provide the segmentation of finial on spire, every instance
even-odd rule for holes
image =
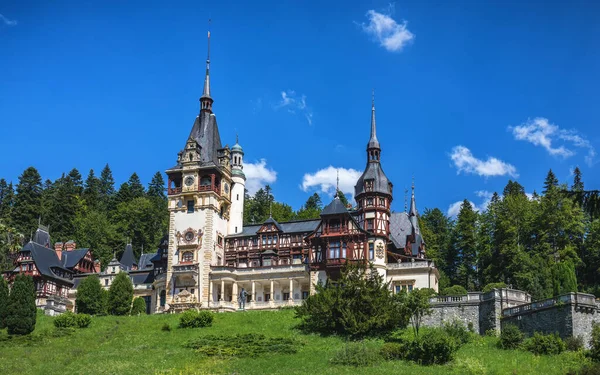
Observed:
[[[339,169],[337,169],[336,172],[337,172],[336,187],[336,197],[339,190]]]
[[[236,144],[239,144],[239,137],[237,131],[236,134]]]
[[[201,110],[206,110],[212,113],[212,104],[213,100],[210,93],[210,78],[209,74],[210,64],[210,31],[211,19],[208,20],[207,45],[207,54],[206,67],[205,80],[204,84],[203,93],[200,99],[201,105]]]
[[[374,87],[372,90],[372,106],[374,109]]]
[[[416,204],[415,197],[415,183],[414,174],[412,178],[412,182],[411,191],[412,189],[411,198],[410,209],[409,216],[416,216],[417,214]]]
[[[368,161],[379,161],[380,147],[376,134],[376,122],[375,115],[374,92],[374,88],[372,94],[372,105],[371,122],[371,126],[370,139],[367,146],[368,154]]]
[[[405,186],[404,193],[404,212],[408,212],[408,190]]]

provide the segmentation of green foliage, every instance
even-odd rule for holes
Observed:
[[[330,363],[337,365],[341,365],[357,367],[366,367],[371,366],[377,363],[381,360],[381,355],[379,351],[372,347],[365,344],[365,342],[347,342],[345,346],[342,349],[338,350],[330,360]]]
[[[517,349],[522,343],[524,339],[524,336],[517,326],[510,324],[502,328],[498,345],[502,349],[508,350],[513,349]]]
[[[411,338],[405,336],[395,339],[395,345],[388,345],[382,355],[389,359],[401,359],[413,361],[422,365],[445,364],[453,359],[456,351],[461,345],[443,329],[439,328],[432,328],[426,330],[422,335]]]
[[[5,318],[8,333],[12,335],[25,335],[29,334],[34,330],[36,323],[36,306],[35,302],[36,296],[35,288],[33,280],[31,276],[23,275],[17,275],[13,283],[8,302],[6,320]]]
[[[76,325],[79,328],[85,328],[89,327],[92,321],[92,319],[90,315],[86,314],[81,314],[79,313],[75,315],[75,319]]]
[[[559,337],[558,333],[544,335],[536,331],[533,336],[525,340],[522,345],[524,349],[533,353],[537,355],[554,355],[562,353],[566,348],[564,341]]]
[[[423,317],[431,314],[431,306],[429,300],[431,296],[435,295],[435,290],[427,288],[423,288],[421,289],[416,289],[409,293],[404,292],[399,293],[394,296],[397,305],[400,309],[400,316],[408,316],[414,331],[415,336],[418,336],[420,327]]]
[[[422,233],[427,242],[427,256],[434,261],[437,266],[442,272],[445,278],[448,279],[448,275],[456,275],[456,262],[457,256],[453,248],[450,244],[451,240],[452,224],[451,220],[438,208],[432,209],[425,209],[424,214],[421,216],[419,221]],[[440,288],[447,286],[442,284],[442,280],[440,280]]]
[[[498,282],[494,283],[490,283],[485,285],[483,289],[483,293],[487,293],[493,290],[494,289],[502,289],[507,287],[507,285],[503,282]]]
[[[589,356],[592,360],[596,362],[600,362],[600,324],[593,324],[591,335],[591,338],[589,342],[590,348],[589,352]]]
[[[133,286],[131,281],[126,272],[121,272],[117,274],[109,289],[108,304],[108,312],[112,315],[129,315],[131,308],[133,296]]]
[[[462,322],[455,320],[456,321],[448,322],[444,323],[442,329],[446,334],[454,339],[459,346],[469,343],[473,340],[473,334],[466,328]]]
[[[16,195],[14,201],[14,205],[11,211],[12,213],[11,222],[20,233],[24,233],[29,238],[30,234],[34,232],[38,224],[38,219],[41,212],[42,204],[42,181],[38,171],[33,167],[28,167],[19,178],[19,182],[16,187]]]
[[[100,283],[100,278],[96,275],[91,275],[82,280],[77,289],[77,293],[75,303],[78,312],[87,314],[96,315],[101,314],[103,310],[102,291],[103,289]]]
[[[75,327],[77,324],[75,316],[75,314],[71,312],[68,311],[54,318],[54,326],[57,328],[62,328]]]
[[[405,354],[404,349],[405,351],[405,346],[397,342],[387,342],[382,345],[380,350],[380,354],[383,359],[390,360],[399,360],[404,358]]]
[[[566,350],[573,351],[579,351],[583,350],[584,346],[584,341],[582,336],[570,336],[564,340],[566,348]]]
[[[198,328],[207,327],[211,326],[214,318],[213,313],[205,310],[200,311],[194,310],[188,310],[180,315],[179,322],[179,328]]]
[[[459,358],[455,360],[452,366],[452,373],[458,375],[484,375],[488,373],[487,369],[481,361],[475,358]]]
[[[170,332],[171,331],[171,327],[168,322],[167,324],[166,322],[161,326],[161,330],[166,332]]]
[[[459,285],[454,285],[450,287],[448,287],[443,289],[440,295],[447,296],[451,296],[466,295],[467,291],[463,286]]]
[[[294,340],[289,338],[267,337],[262,334],[238,334],[233,336],[213,335],[209,335],[190,340],[185,347],[194,349],[198,352],[207,356],[240,357],[249,357],[253,358],[265,354],[291,354],[296,353],[299,343]]]
[[[7,313],[9,298],[9,293],[8,284],[6,280],[0,275],[0,329],[6,328],[6,321]]]
[[[466,289],[475,289],[477,282],[476,266],[477,264],[477,229],[478,213],[474,211],[473,207],[469,201],[465,199],[459,212],[453,234],[453,240],[452,245],[457,251],[459,262],[457,269],[457,273],[454,280]]]
[[[570,371],[566,374],[569,375],[596,375],[600,374],[600,363],[594,362],[596,363],[588,363],[584,364],[581,368],[576,371]]]
[[[321,285],[316,285],[317,293],[310,296],[301,305],[296,308],[296,317],[301,320],[300,326],[303,330],[327,335],[334,334],[355,337],[362,337],[384,333],[397,327],[404,327],[408,322],[409,313],[390,292],[388,285],[372,266],[368,269],[362,264],[347,264],[342,271],[339,280]]]
[[[146,314],[146,304],[145,300],[141,297],[138,297],[133,300],[133,305],[131,311],[131,315],[134,316]]]
[[[553,289],[554,295],[559,295],[572,292],[577,292],[577,282],[574,265],[572,259],[567,259],[563,261],[556,264],[553,269]]]

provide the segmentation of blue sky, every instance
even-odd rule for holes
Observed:
[[[539,190],[550,167],[564,183],[571,180],[570,171],[579,164],[587,187],[599,189],[600,107],[599,103],[600,25],[596,20],[600,7],[595,1],[473,1],[457,2],[403,1],[321,2],[317,1],[229,2],[179,2],[176,7],[165,1],[81,1],[35,2],[3,0],[0,4],[0,176],[15,181],[26,166],[35,165],[44,178],[54,179],[75,166],[85,175],[91,167],[98,171],[108,162],[119,185],[135,170],[144,182],[172,165],[185,142],[199,108],[205,63],[207,19],[211,18],[211,79],[214,104],[223,143],[233,145],[236,132],[245,151],[246,171],[253,188],[270,182],[276,198],[298,208],[313,191],[332,191],[339,168],[342,188],[350,194],[356,177],[366,164],[365,149],[369,134],[371,91],[374,87],[383,169],[395,185],[394,210],[404,210],[404,190],[415,176],[418,206],[447,210],[465,197],[481,208],[492,191],[501,191],[509,178],[517,178],[529,191]]]

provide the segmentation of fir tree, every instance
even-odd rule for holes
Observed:
[[[42,183],[41,178],[37,170],[33,167],[28,167],[19,178],[19,182],[16,188],[16,195],[12,212],[12,222],[17,230],[29,238],[37,228],[39,218],[41,214],[41,209]]]
[[[108,304],[108,312],[112,315],[129,315],[131,310],[133,295],[133,286],[131,281],[126,272],[119,272],[115,278],[109,289]]]
[[[138,297],[133,300],[133,305],[131,311],[131,315],[134,316],[142,315],[146,314],[146,304],[145,300],[141,297]]]
[[[582,180],[582,175],[581,171],[578,166],[574,169],[573,173],[574,177],[573,176],[574,180],[572,187],[571,188],[573,191],[580,192],[584,191],[584,184]]]
[[[101,180],[96,177],[93,169],[90,169],[87,179],[86,179],[82,196],[84,199],[87,207],[94,209],[98,209],[100,206],[101,194],[102,196],[101,187]]]
[[[68,188],[68,194],[75,196],[81,196],[83,191],[83,185],[82,176],[79,171],[74,167],[68,174],[65,178],[66,185]]]
[[[4,222],[8,223],[11,215],[12,209],[14,202],[14,191],[12,183],[7,184],[6,180],[2,178],[0,181],[0,220],[4,221]]]
[[[322,206],[322,202],[320,196],[315,192],[313,195],[308,198],[304,206],[305,210],[316,210],[321,211],[323,207]]]
[[[107,163],[101,172],[100,181],[100,201],[102,208],[106,211],[112,210],[112,200],[115,194],[115,184],[111,169]]]
[[[558,180],[552,170],[551,168],[548,173],[544,182],[544,187],[543,194],[545,195],[552,189],[558,186]]]
[[[6,280],[2,277],[0,277],[0,329],[6,328],[6,321],[7,313],[9,298],[9,293],[8,284]]]
[[[134,172],[130,177],[127,184],[128,184],[132,200],[133,199],[145,196],[145,190],[142,184],[138,175]]]
[[[458,214],[455,228],[454,241],[454,247],[457,249],[460,261],[458,269],[458,279],[461,285],[471,290],[475,287],[477,270],[476,271],[477,259],[477,254],[476,250],[477,240],[477,214],[469,201],[465,199]]]
[[[452,226],[451,221],[439,208],[433,209],[426,209],[420,218],[420,227],[427,244],[427,256],[434,261],[437,267],[447,272],[446,266],[452,259],[455,255],[450,252],[450,242]]]
[[[349,202],[346,196],[341,190],[337,190],[337,191],[335,196],[339,198],[340,200],[344,205],[346,208],[349,204]]]
[[[36,298],[34,282],[31,276],[23,275],[17,275],[13,283],[9,298],[7,309],[6,324],[9,334],[14,335],[25,335],[29,334],[34,330],[36,322],[36,307],[35,300]]]
[[[114,196],[113,203],[114,201],[115,206],[117,206],[122,203],[126,203],[131,201],[133,198],[130,186],[127,182],[125,182],[120,185],[119,189],[115,195]]]
[[[151,181],[148,187],[147,194],[148,197],[166,199],[165,190],[165,182],[163,178],[162,173],[156,172]]]
[[[103,304],[102,297],[102,288],[99,277],[96,275],[91,275],[82,280],[77,289],[76,300],[75,302],[78,313],[83,313],[93,315],[97,315],[102,313]]]

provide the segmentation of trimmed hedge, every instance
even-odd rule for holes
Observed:
[[[75,314],[71,312],[66,312],[54,318],[53,323],[55,327],[60,329],[65,328],[76,328],[74,327],[83,328],[87,328],[91,323],[91,316],[87,314]]]
[[[198,328],[211,326],[214,318],[213,313],[206,311],[186,310],[180,317],[179,328]]]

